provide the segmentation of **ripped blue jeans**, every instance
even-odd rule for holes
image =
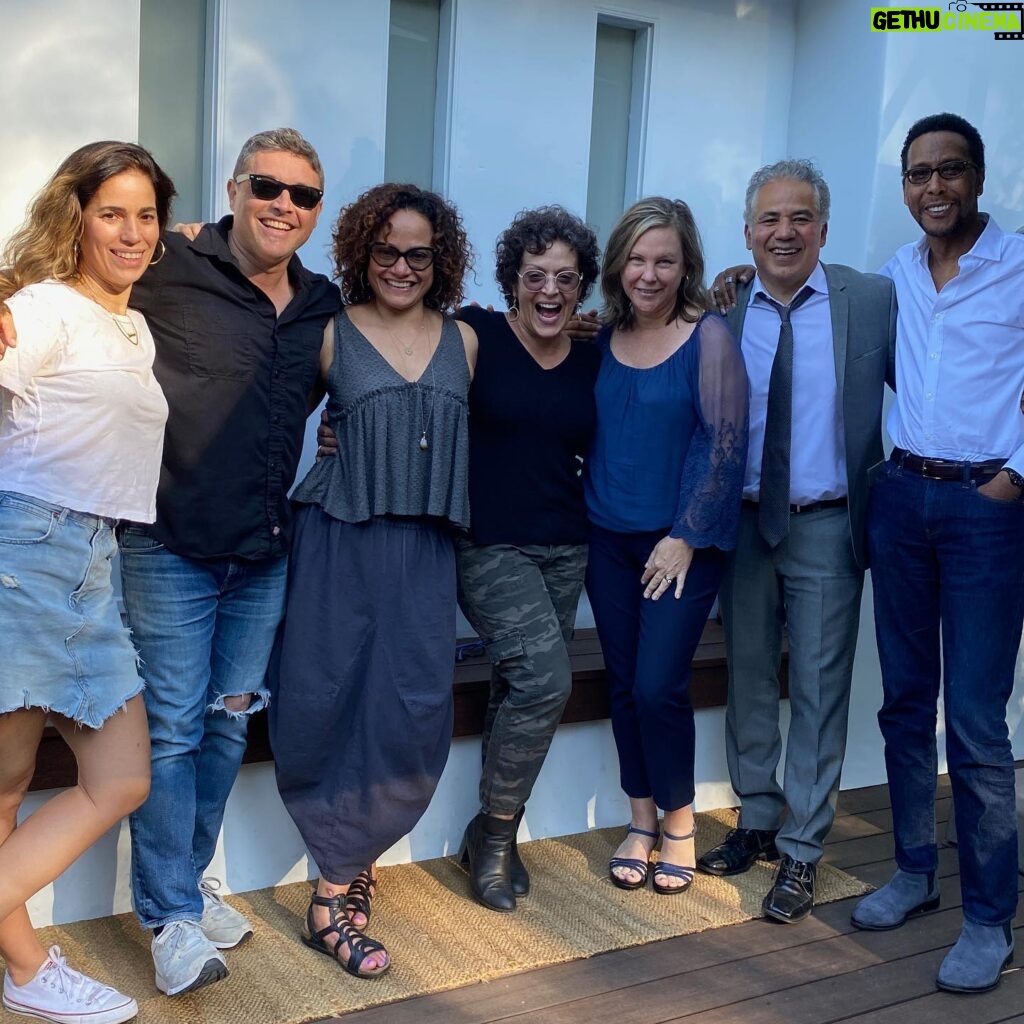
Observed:
[[[123,594],[134,639],[141,655],[152,752],[152,785],[148,801],[130,817],[133,906],[143,928],[154,928],[179,920],[199,920],[204,906],[197,884],[213,857],[227,800],[245,752],[248,715],[266,705],[265,671],[285,603],[286,558],[255,562],[229,558],[198,560],[176,555],[138,528],[128,527],[120,538]],[[226,710],[225,699],[252,693],[252,703],[244,713]]]

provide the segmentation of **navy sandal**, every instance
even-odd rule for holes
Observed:
[[[390,956],[384,966],[373,971],[363,972],[359,969],[368,955],[379,952],[387,952],[382,944],[372,939],[350,922],[344,912],[344,896],[324,897],[314,894],[307,912],[306,921],[301,937],[306,946],[332,958],[348,973],[356,978],[369,979],[382,977],[391,967]],[[315,930],[313,920],[313,905],[329,908],[329,924],[323,929]],[[341,958],[340,951],[343,946],[347,946],[349,955],[347,960]],[[327,941],[332,934],[338,936],[333,942]]]
[[[377,891],[377,881],[372,875],[372,868],[368,868],[361,871],[350,884],[344,898],[344,907],[346,914],[349,918],[356,914],[361,914],[368,924],[371,915],[372,901]]]
[[[660,856],[653,869],[653,876],[661,875],[682,880],[684,884],[679,886],[668,886],[660,884],[652,877],[652,887],[655,892],[662,895],[675,895],[686,891],[692,883],[696,869],[695,865],[690,867],[677,865],[670,862],[663,861]],[[696,833],[696,825],[690,833],[680,836],[664,831],[663,837],[671,841],[683,841],[693,838]]]
[[[647,859],[620,857],[613,857],[609,862],[609,877],[613,884],[623,890],[632,891],[644,887],[647,881],[650,864],[649,857]],[[639,828],[630,824],[627,829],[627,835],[634,834],[645,836],[657,841],[659,837],[659,831],[650,831]],[[637,872],[640,876],[639,880],[633,881],[621,878],[614,874],[615,868],[627,869]]]

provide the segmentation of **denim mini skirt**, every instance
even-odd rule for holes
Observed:
[[[143,689],[136,652],[119,613],[112,586],[111,561],[117,549],[113,520],[74,511],[17,492],[0,491],[0,714],[24,708],[40,708],[95,729]]]

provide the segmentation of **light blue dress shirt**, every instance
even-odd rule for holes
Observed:
[[[929,268],[927,237],[902,247],[879,272],[895,281],[898,303],[896,367],[896,399],[888,416],[887,429],[895,445],[920,456],[972,462],[1000,459],[1024,475],[1024,416],[1020,410],[1024,386],[1024,236],[1003,232],[992,218],[983,214],[988,222],[972,249],[959,258],[959,273],[937,293]]]
[[[839,401],[827,280],[820,262],[805,283],[814,293],[791,314],[794,342],[793,367],[793,396],[790,471],[790,504],[800,505],[847,496],[847,486],[842,405]],[[750,382],[750,425],[748,454],[743,493],[745,498],[758,501],[770,377],[780,333],[780,315],[764,296],[767,291],[758,274],[753,281],[743,327],[741,346]]]

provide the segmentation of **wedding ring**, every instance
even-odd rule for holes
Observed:
[[[725,279],[725,283],[730,284],[734,283],[734,279],[733,276],[727,276]]]

